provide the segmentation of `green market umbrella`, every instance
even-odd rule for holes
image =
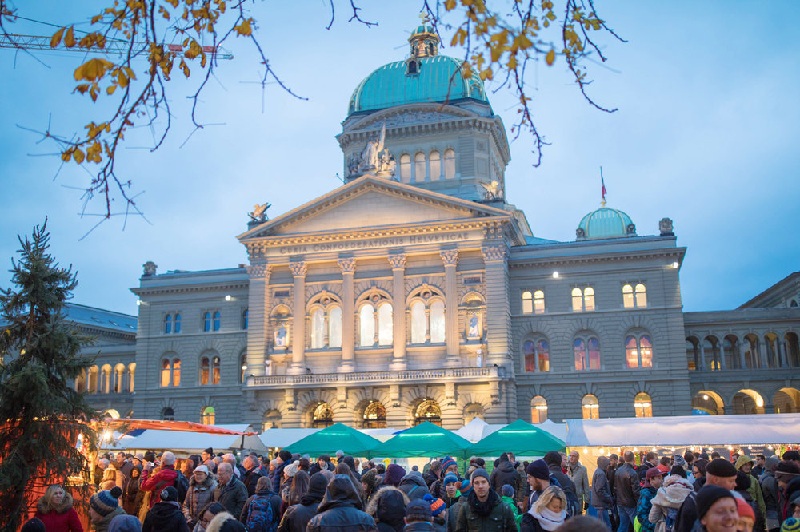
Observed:
[[[520,419],[492,433],[473,445],[470,450],[472,454],[482,456],[496,456],[508,451],[512,452],[517,456],[541,456],[550,451],[561,451],[565,449],[565,443],[549,433],[531,424]]]
[[[323,454],[333,455],[338,449],[346,454],[356,456],[372,456],[371,450],[379,445],[380,441],[359,431],[341,423],[335,423],[290,445],[287,449],[293,453],[308,454],[313,458]]]
[[[470,442],[452,432],[426,421],[416,426],[398,433],[390,439],[377,447],[372,452],[373,456],[391,458],[426,457],[432,457],[449,455],[460,458],[466,458],[470,453]]]

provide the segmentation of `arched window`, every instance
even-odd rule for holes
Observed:
[[[573,312],[590,312],[595,310],[594,295],[594,289],[591,287],[580,288],[576,287],[571,291]]]
[[[171,314],[167,314],[164,318],[164,333],[169,335],[172,331],[172,316]]]
[[[212,406],[207,406],[202,409],[201,414],[201,418],[200,423],[207,425],[214,425],[215,421],[215,408]]]
[[[312,413],[312,428],[323,428],[333,424],[333,412],[327,403],[319,403]]]
[[[161,413],[162,420],[173,421],[174,421],[174,419],[175,413],[173,408],[169,407],[163,407]]]
[[[427,421],[439,426],[441,426],[441,410],[438,404],[433,399],[426,399],[419,404],[414,413],[414,426],[418,425],[423,422]]]
[[[200,385],[219,384],[220,380],[220,356],[209,357],[205,356],[201,358],[200,367]]]
[[[647,304],[646,288],[643,283],[639,283],[635,285],[635,287],[630,284],[625,284],[622,289],[623,301],[623,305],[625,309],[640,308],[646,308]]]
[[[216,331],[215,332],[220,330],[221,322],[221,315],[219,311],[215,311],[213,314],[213,331]]]
[[[102,367],[101,374],[101,393],[110,393],[111,389],[111,370],[110,366],[106,365]]]
[[[411,182],[411,158],[409,154],[402,154],[400,157],[400,177],[402,182],[407,183]]]
[[[547,420],[548,412],[547,400],[542,396],[535,396],[531,401],[531,423],[536,424],[545,422]]]
[[[426,165],[425,154],[420,152],[415,154],[414,161],[414,182],[422,182],[426,181],[427,170]]]
[[[114,374],[113,389],[114,393],[122,393],[123,391],[124,384],[125,366],[122,364],[118,364],[114,370]]]
[[[582,402],[582,419],[599,419],[599,402],[596,396],[591,394],[588,394],[583,397]]]
[[[161,366],[161,387],[166,387],[170,386],[171,380],[171,372],[172,368],[171,365],[171,361],[167,359],[163,359]]]
[[[93,366],[89,369],[89,373],[87,391],[89,393],[97,393],[99,389],[98,384],[98,371],[99,371],[97,366]]]
[[[599,340],[595,337],[588,337],[586,338],[576,338],[574,341],[574,353],[575,369],[579,371],[588,370],[601,370],[600,355],[600,347]]]
[[[652,343],[649,334],[631,334],[626,337],[625,343],[626,355],[626,366],[629,368],[652,368]]]
[[[242,311],[241,318],[241,329],[243,330],[247,330],[249,325],[249,309],[245,309]]]
[[[441,177],[441,166],[440,153],[435,150],[430,153],[429,165],[430,163],[430,181],[438,181]]]
[[[360,322],[360,341],[359,345],[362,347],[372,347],[375,343],[375,330],[374,307],[369,303],[365,303],[361,308],[359,312]]]
[[[174,322],[173,329],[176,334],[181,332],[181,314],[177,312],[174,316]]]
[[[635,303],[637,308],[647,308],[647,302],[646,287],[643,283],[638,283],[635,287]]]
[[[339,298],[325,290],[312,299],[309,305],[310,323],[310,348],[315,349],[320,349],[328,347],[340,348],[342,343],[342,314],[341,303]]]
[[[412,302],[410,306],[411,314],[411,344],[436,343],[444,343],[446,339],[446,309],[442,295],[430,287],[424,286],[411,295]]]
[[[445,343],[445,309],[444,302],[440,300],[435,300],[430,307],[430,335],[431,343]]]
[[[451,179],[455,178],[456,173],[455,162],[455,153],[453,149],[446,149],[444,157],[444,173],[446,179]]]
[[[366,407],[363,414],[362,428],[386,428],[386,410],[383,404],[378,401],[371,401]]]
[[[315,308],[311,314],[311,329],[310,333],[311,339],[311,343],[310,347],[313,349],[317,349],[325,347],[325,321],[324,310],[321,308]]]
[[[382,346],[393,345],[393,308],[390,302],[384,302],[379,305],[377,314],[378,322],[378,344]]]
[[[525,368],[525,372],[546,372],[550,371],[549,343],[545,338],[534,339],[526,340],[523,345]]]
[[[128,392],[133,393],[135,390],[135,380],[136,364],[132,362],[129,366],[129,373]]]
[[[204,312],[203,317],[203,332],[209,332],[211,331],[212,323],[212,316],[211,312]]]
[[[416,301],[411,304],[411,344],[420,344],[426,342],[427,324],[425,305],[422,301]]]
[[[533,304],[532,293],[529,291],[523,291],[522,296],[522,310],[523,314],[529,314],[533,313]]]
[[[342,308],[337,306],[330,309],[329,316],[329,338],[328,336],[329,347],[340,348],[342,345]]]
[[[640,392],[635,396],[634,401],[635,417],[653,417],[652,408],[652,400],[648,393]]]
[[[542,290],[538,290],[533,293],[533,310],[535,314],[541,314],[545,312],[545,300],[544,293]]]

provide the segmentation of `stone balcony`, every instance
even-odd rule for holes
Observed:
[[[391,371],[381,371],[292,375],[248,376],[245,388],[249,390],[283,388],[289,386],[296,388],[315,387],[322,385],[375,384],[395,383],[442,382],[458,379],[459,382],[485,382],[491,380],[503,380],[507,379],[505,368],[493,366],[489,367],[477,367]]]

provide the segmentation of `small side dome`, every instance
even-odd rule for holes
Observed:
[[[576,231],[577,240],[617,238],[631,236],[636,236],[636,232],[635,225],[629,216],[624,212],[613,208],[602,207],[589,213],[582,218]]]

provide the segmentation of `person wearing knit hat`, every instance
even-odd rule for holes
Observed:
[[[38,518],[34,517],[23,524],[19,532],[46,532],[46,528],[44,522]]]
[[[641,486],[636,512],[638,518],[643,532],[653,532],[655,529],[655,524],[648,519],[652,508],[652,500],[656,495],[658,490],[662,484],[664,474],[659,467],[654,467],[646,470],[644,486]]]
[[[455,459],[448,456],[442,459],[442,471],[445,475],[451,472],[457,475],[458,473],[458,465]]]
[[[123,509],[119,506],[118,499],[122,494],[122,488],[115,487],[110,490],[103,490],[91,496],[89,507],[89,515],[92,526],[96,532],[106,532],[111,521],[114,517],[125,513]]]
[[[735,488],[737,472],[733,464],[724,459],[718,458],[708,463],[705,470],[706,471],[705,482],[703,488],[711,486],[721,487],[729,491]],[[690,531],[694,525],[698,518],[698,512],[696,499],[692,497],[687,497],[684,501],[677,515],[674,530],[681,532]],[[702,492],[702,489],[696,493]]]
[[[167,486],[160,492],[160,501],[153,506],[147,513],[142,525],[143,532],[189,532],[190,530],[178,499],[178,490],[173,486]]]
[[[696,495],[695,500],[697,511],[697,519],[702,526],[702,530],[708,532],[735,532],[738,519],[737,503],[733,494],[730,490],[718,486],[706,484]]]
[[[404,520],[406,524],[403,531],[434,531],[432,523],[433,519],[430,505],[426,500],[420,499],[416,499],[408,503]]]
[[[383,484],[392,486],[397,487],[400,483],[406,473],[405,469],[401,466],[393,463],[389,464],[383,477]]]
[[[489,476],[488,472],[484,469],[482,468],[481,468],[474,470],[470,477],[470,483],[474,485],[475,483],[476,478],[482,477],[489,481]]]
[[[305,530],[308,523],[317,512],[318,507],[325,494],[328,481],[324,474],[318,472],[310,476],[309,490],[300,498],[300,503],[288,507],[285,511],[279,525],[280,530]]]
[[[527,478],[527,482],[531,490],[528,503],[528,508],[532,507],[544,490],[545,490],[551,485],[549,468],[543,459],[537,459],[529,464],[526,469]]]
[[[206,528],[206,532],[246,532],[247,530],[245,526],[237,520],[234,516],[227,512],[222,512],[215,515]]]
[[[750,480],[749,486],[745,488],[750,497],[758,506],[760,514],[757,517],[759,522],[757,526],[759,530],[764,529],[765,525],[764,517],[766,514],[766,507],[761,486],[757,477],[752,474],[752,469],[754,462],[750,456],[746,455],[742,455],[736,460],[735,467],[740,475],[744,473]]]
[[[512,509],[500,499],[499,495],[491,487],[488,474],[485,469],[480,468],[473,472],[470,479],[472,488],[468,495],[462,496],[467,500],[459,503],[460,507],[455,525],[455,530],[504,530],[511,531],[516,530],[516,523]]]
[[[447,506],[444,500],[440,498],[436,498],[431,495],[427,494],[422,499],[430,504],[433,526],[434,530],[445,530],[447,522]]]
[[[738,517],[737,532],[752,532],[755,524],[755,513],[752,507],[743,499],[738,497],[736,498]]]
[[[123,515],[119,515],[113,518],[110,523],[108,528],[108,532],[142,532],[142,524],[136,516],[124,514]]]
[[[784,522],[781,527],[781,532],[800,532],[800,519],[793,517],[788,517]]]

